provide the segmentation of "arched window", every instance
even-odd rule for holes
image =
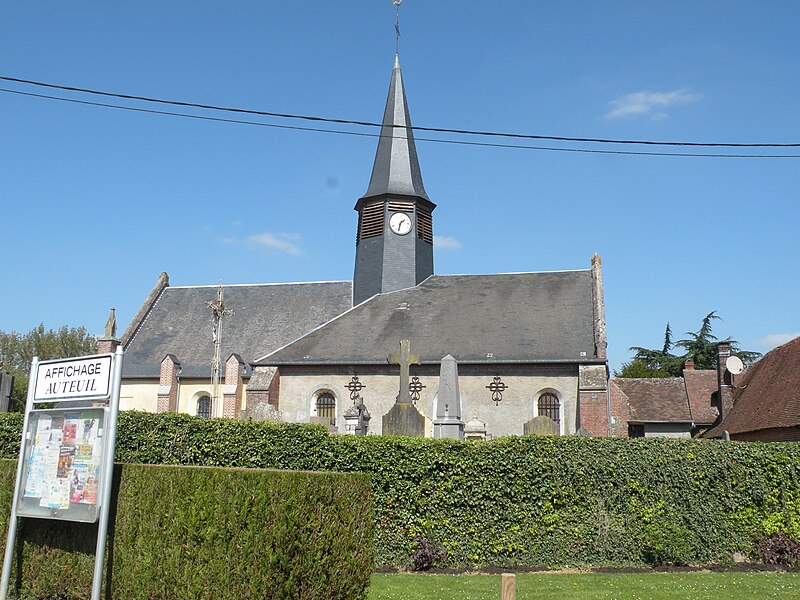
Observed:
[[[538,416],[546,416],[550,418],[556,423],[560,423],[560,402],[557,395],[551,392],[546,392],[541,394],[538,400]]]
[[[199,398],[197,402],[197,416],[205,418],[210,418],[212,413],[212,404],[211,399],[208,395],[204,395]]]
[[[331,425],[335,426],[336,416],[336,400],[334,395],[330,391],[326,391],[319,394],[316,399],[316,416],[322,418],[329,419]]]

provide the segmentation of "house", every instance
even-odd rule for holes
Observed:
[[[609,385],[611,404],[616,414],[625,416],[613,425],[621,437],[691,437],[712,425],[718,419],[718,411],[714,404],[717,392],[717,370],[695,370],[692,361],[686,361],[682,377],[666,378],[612,378]]]
[[[800,441],[800,336],[772,350],[731,381],[732,405],[723,415],[721,422],[703,436],[709,438],[728,438],[732,440],[751,441]]]

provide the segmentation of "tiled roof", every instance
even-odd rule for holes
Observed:
[[[627,401],[629,408],[628,420],[632,422],[691,422],[692,418],[683,378],[613,378],[611,382],[611,392],[618,400],[621,394],[623,399]]]
[[[422,363],[437,363],[449,353],[462,363],[545,362],[604,362],[595,355],[591,272],[587,271],[481,275],[433,276],[416,287],[376,296],[282,349],[264,357],[259,362],[266,365],[337,364],[386,364],[388,354],[397,353],[400,339],[410,339],[412,353],[421,355]]]
[[[718,416],[718,409],[711,405],[712,397],[717,392],[717,370],[698,370],[688,369],[683,372],[686,391],[689,401],[693,421],[699,425],[709,425],[715,422]]]
[[[788,428],[800,425],[800,336],[791,341],[769,352],[734,380],[734,406],[724,418],[721,424],[708,432],[707,437],[720,437],[725,430],[732,434],[751,432],[765,429]]]

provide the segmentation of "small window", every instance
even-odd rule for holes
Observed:
[[[628,437],[631,438],[645,437],[645,430],[643,424],[629,424],[628,429]]]
[[[316,403],[316,409],[317,417],[329,419],[330,425],[335,426],[336,414],[336,401],[334,395],[329,392],[323,392],[317,396]]]
[[[197,406],[197,416],[205,418],[211,418],[212,409],[211,411],[212,405],[211,399],[208,395],[204,395],[198,399]]]
[[[550,418],[556,423],[560,423],[560,402],[558,398],[554,393],[546,392],[539,397],[538,404],[538,416],[546,416]]]

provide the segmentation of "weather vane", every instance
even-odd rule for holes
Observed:
[[[396,54],[400,53],[399,52],[399,40],[400,36],[399,21],[399,10],[401,3],[402,5],[403,0],[390,0],[395,5],[396,9],[396,21],[395,25],[396,37]]]

